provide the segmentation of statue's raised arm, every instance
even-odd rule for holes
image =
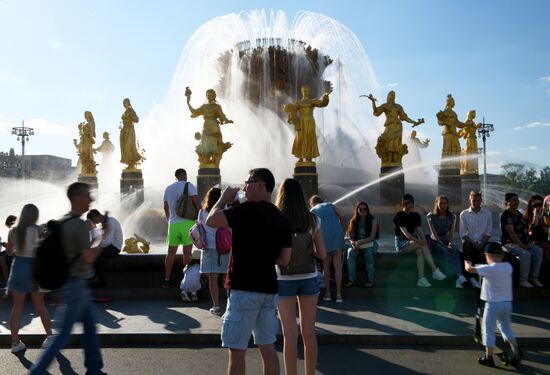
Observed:
[[[191,117],[195,118],[202,115],[204,119],[202,133],[195,133],[196,139],[201,141],[196,148],[200,168],[219,168],[219,164],[222,158],[223,153],[233,145],[229,142],[223,142],[220,125],[233,123],[234,122],[226,117],[221,106],[216,100],[216,92],[212,89],[206,90],[206,103],[196,109],[191,106],[190,99],[192,93],[188,86],[186,88],[185,95],[187,98],[187,103],[188,107],[191,112]]]
[[[329,94],[333,91],[329,88],[321,99],[314,99],[310,98],[311,88],[305,84],[301,88],[302,98],[293,103],[286,104],[283,109],[288,115],[288,123],[294,125],[296,133],[291,152],[298,160],[295,166],[315,166],[313,159],[320,156],[316,134],[316,124],[313,115],[314,107],[326,107],[329,103]]]
[[[379,106],[375,105],[377,100],[371,93],[367,97],[372,103],[373,114],[377,117],[385,113],[386,119],[384,125],[384,132],[379,136],[376,147],[376,151],[381,160],[381,164],[382,168],[391,167],[402,167],[402,158],[408,151],[407,146],[403,144],[402,139],[403,128],[402,121],[413,124],[414,127],[424,123],[423,117],[415,121],[409,118],[402,106],[395,102],[396,92],[392,90],[387,94],[387,101]]]

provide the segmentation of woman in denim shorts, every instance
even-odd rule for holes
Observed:
[[[11,336],[12,340],[11,353],[17,353],[25,350],[26,346],[19,338],[19,333],[20,321],[25,301],[25,297],[26,293],[31,293],[31,299],[45,329],[47,336],[42,346],[46,346],[52,334],[50,318],[44,302],[44,294],[38,290],[37,284],[33,279],[33,271],[34,259],[39,238],[40,228],[36,224],[38,220],[39,212],[37,207],[32,204],[28,204],[23,207],[17,226],[11,229],[8,236],[7,250],[10,255],[15,252],[15,257],[13,261],[7,287],[11,294],[13,301],[13,305],[10,317]]]
[[[305,374],[315,374],[317,359],[317,343],[315,331],[316,312],[319,290],[317,279],[317,271],[315,266],[315,258],[324,259],[327,255],[320,226],[320,222],[308,209],[301,186],[296,179],[286,179],[281,186],[277,196],[276,205],[289,220],[294,234],[309,232],[313,241],[312,272],[308,273],[285,275],[281,275],[281,269],[277,267],[279,294],[278,310],[282,326],[284,341],[284,365],[287,374],[297,373],[297,345],[296,304],[298,301],[301,332],[304,344]],[[289,265],[292,266],[292,258]]]

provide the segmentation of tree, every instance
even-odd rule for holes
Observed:
[[[524,165],[515,163],[509,163],[502,166],[504,173],[502,184],[514,188],[536,192],[543,195],[547,195],[550,194],[550,166],[546,166],[538,172],[533,168],[526,168]]]

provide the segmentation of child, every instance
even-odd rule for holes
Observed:
[[[180,296],[183,302],[197,302],[198,300],[197,291],[201,289],[200,274],[200,262],[201,250],[194,249],[192,255],[192,259],[190,263],[185,267],[184,272],[184,277],[181,282],[180,287]]]
[[[508,359],[513,366],[517,366],[521,358],[521,353],[511,327],[512,301],[512,267],[508,262],[503,262],[504,254],[500,244],[495,242],[488,242],[484,247],[484,252],[487,264],[474,266],[470,261],[465,261],[465,271],[479,274],[483,279],[480,298],[485,302],[485,307],[483,315],[482,328],[483,343],[486,348],[486,353],[478,359],[478,363],[485,366],[494,367],[493,353],[495,344],[495,326],[498,322],[499,329],[505,341],[509,343],[513,353],[512,357]]]

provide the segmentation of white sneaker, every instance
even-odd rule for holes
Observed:
[[[432,272],[432,277],[437,280],[443,280],[447,277],[438,269],[440,268],[436,268],[436,270]]]
[[[533,285],[537,287],[541,287],[545,286],[541,283],[540,282],[537,278],[533,278],[529,279],[529,282]]]
[[[191,300],[189,296],[185,291],[181,291],[180,296],[182,301],[185,302],[191,302]]]
[[[15,354],[25,350],[26,348],[26,346],[20,339],[18,343],[12,343],[11,348],[11,353]]]
[[[460,275],[457,279],[455,285],[455,287],[459,289],[463,289],[463,284],[467,281],[465,277],[462,275]]]
[[[191,293],[191,299],[193,302],[197,302],[198,301],[198,297],[196,292],[192,292],[194,293]]]
[[[43,342],[41,346],[42,349],[46,349],[53,341],[54,338],[53,335],[51,336],[47,336],[45,340]]]
[[[469,279],[469,281],[472,287],[480,289],[480,285],[478,281],[473,277]]]
[[[420,277],[417,282],[417,286],[422,287],[431,287],[431,285],[428,280],[424,277]]]
[[[519,285],[520,286],[524,288],[533,288],[533,284],[532,284],[526,280],[524,280],[520,282]]]

